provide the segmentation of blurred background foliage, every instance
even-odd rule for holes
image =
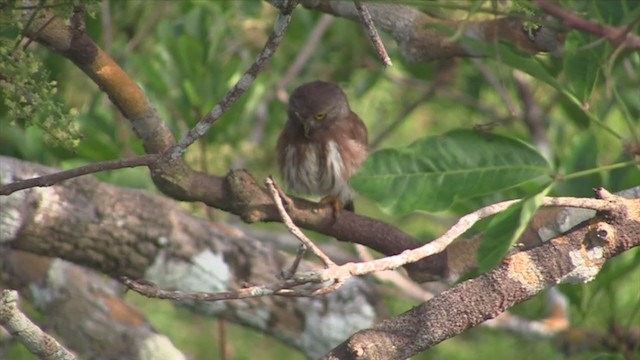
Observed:
[[[591,196],[593,187],[602,186],[614,192],[640,184],[638,166],[610,166],[633,161],[630,149],[640,147],[640,53],[615,49],[610,43],[575,31],[567,35],[564,57],[524,55],[512,49],[486,59],[449,59],[428,64],[409,64],[403,61],[394,40],[381,34],[395,66],[384,70],[361,26],[346,19],[323,20],[322,14],[299,7],[276,55],[246,94],[219,120],[205,137],[189,149],[186,158],[194,167],[220,176],[237,166],[247,168],[258,180],[276,172],[274,146],[285,119],[286,92],[307,81],[320,79],[338,82],[346,91],[352,107],[366,122],[374,148],[402,147],[426,136],[441,134],[451,130],[478,128],[520,139],[537,147],[555,169],[553,196]],[[178,139],[210,110],[251,64],[270,32],[277,11],[264,1],[96,1],[86,23],[88,32],[146,92]],[[14,118],[6,87],[1,87],[3,101],[0,105],[0,154],[67,169],[94,162],[125,157],[144,152],[129,125],[103,93],[71,62],[34,42],[21,58],[33,57],[38,65],[30,77],[54,86],[42,109],[55,113],[68,130],[77,129],[78,141],[54,136],[60,129],[37,124],[36,117],[48,118],[51,113],[34,114],[30,122]],[[572,326],[605,334],[615,326],[630,327],[640,325],[640,252],[637,248],[609,262],[595,281],[583,286],[560,287],[570,300]],[[592,359],[597,353],[582,349],[567,350],[548,340],[530,338],[480,327],[439,345],[415,359],[476,359],[480,358],[559,359]],[[539,190],[541,183],[534,181],[521,186],[455,203],[449,210],[436,213],[416,212],[401,216],[381,212],[372,201],[360,196],[356,201],[359,212],[391,223],[427,241],[443,233],[459,216],[496,201],[528,196]],[[199,359],[217,357],[216,322],[192,315],[165,302],[131,296],[133,301],[145,310],[152,322],[186,352]],[[401,1],[444,19],[480,19],[530,8],[528,1],[412,1]],[[566,1],[559,4],[589,20],[619,27],[631,26],[636,35],[640,8],[634,0]],[[261,334],[227,324],[227,339],[231,358],[254,358],[258,350],[262,358],[303,358]],[[144,167],[97,174],[99,179],[121,186],[156,191]],[[535,138],[523,119],[522,84],[527,88],[545,120],[543,137]],[[290,83],[281,83],[320,21],[332,21],[318,43],[312,44],[311,55]],[[19,34],[8,8],[15,2],[2,0],[2,49],[12,48]],[[544,295],[513,308],[513,312],[533,319],[545,316]],[[390,315],[405,311],[416,304],[398,296],[386,297]],[[214,211],[216,221],[239,222],[234,216]],[[203,215],[206,209],[197,204],[184,204],[186,208]],[[32,358],[17,346],[12,359]],[[282,232],[281,224],[257,225]],[[585,172],[565,181],[562,174]],[[0,76],[12,70],[5,64],[0,67]],[[4,53],[15,57],[20,47]]]

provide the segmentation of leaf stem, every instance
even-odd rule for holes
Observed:
[[[565,175],[560,176],[559,180],[569,180],[601,172],[611,170],[613,170],[639,164],[638,160],[631,160],[625,162],[617,163],[586,170],[576,172]]]

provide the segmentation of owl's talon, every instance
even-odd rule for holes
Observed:
[[[333,217],[335,218],[343,211],[344,207],[343,203],[336,197],[334,196],[324,196],[320,201],[320,207],[324,207],[329,206],[332,208],[333,213]]]
[[[287,196],[284,192],[280,192],[279,194],[281,199],[282,199],[285,210],[290,211],[295,209],[295,204],[291,198]]]
[[[293,200],[288,196],[286,194],[278,184],[274,181],[273,184],[281,200],[282,200],[283,206],[285,210],[290,211],[294,209],[295,208]]]

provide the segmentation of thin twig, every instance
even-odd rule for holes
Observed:
[[[323,262],[326,268],[336,265],[326,254],[309,239],[304,234],[294,223],[284,207],[281,197],[275,185],[275,181],[269,176],[265,181],[265,183],[270,192],[285,225],[293,235],[297,237],[307,248]]]
[[[161,19],[165,16],[167,8],[170,2],[163,1],[155,3],[150,15],[144,16],[142,22],[137,24],[138,25],[134,35],[125,47],[124,54],[128,54],[135,51],[140,44],[146,39],[148,39],[150,34],[155,28]]]
[[[100,162],[87,165],[72,169],[25,180],[20,180],[4,185],[0,186],[0,195],[9,195],[16,191],[34,187],[44,187],[51,186],[65,180],[93,173],[104,171],[119,169],[127,167],[134,167],[150,165],[158,159],[160,155],[154,154],[146,154],[148,155],[137,156],[132,158],[115,160]]]
[[[303,47],[299,52],[292,64],[288,69],[284,76],[277,82],[272,90],[266,93],[262,101],[258,104],[255,116],[255,121],[249,139],[252,144],[261,145],[264,139],[265,129],[269,119],[268,109],[271,103],[277,98],[286,103],[287,97],[285,90],[298,76],[309,62],[309,60],[314,52],[324,34],[335,18],[332,16],[325,14],[320,19],[310,34],[305,41]],[[244,168],[246,159],[242,158],[238,158],[233,164],[233,168]]]
[[[47,360],[72,360],[77,358],[56,340],[51,336],[46,333],[30,320],[18,307],[18,293],[14,290],[3,290],[0,294],[0,325],[6,329],[11,335],[16,337],[28,350],[40,359]]]
[[[276,85],[276,90],[280,91],[284,89],[292,83],[302,71],[314,52],[323,36],[336,17],[326,14],[324,14],[319,20],[316,26],[305,40],[303,48],[301,49],[296,58],[283,77]]]
[[[449,76],[450,70],[452,69],[451,62],[441,62],[437,70],[437,75],[433,82],[429,83],[417,100],[405,106],[395,120],[391,123],[377,135],[370,145],[370,149],[375,149],[379,147],[381,143],[403,123],[407,120],[410,114],[421,104],[430,100],[435,95],[437,91],[446,81]]]
[[[296,256],[290,268],[282,271],[282,275],[283,279],[291,279],[292,277],[296,272],[298,268],[301,261],[306,253],[308,249],[307,248],[304,244],[300,244],[296,253]]]
[[[34,32],[32,36],[29,36],[27,40],[23,46],[23,50],[26,50],[30,44],[34,41],[35,37],[41,32],[50,24],[54,21],[55,17],[53,15],[45,22]]]
[[[297,0],[289,0],[288,5],[285,10],[281,10],[275,22],[273,30],[266,42],[264,47],[253,64],[250,66],[239,80],[225,95],[222,100],[193,127],[187,133],[173,148],[169,150],[169,158],[175,159],[181,156],[191,144],[204,135],[211,127],[241,95],[245,93],[255,80],[257,76],[275,53],[286,31],[291,20],[293,8],[297,5]]]
[[[526,75],[522,72],[514,70],[513,77],[517,90],[517,92],[523,106],[523,110],[521,118],[529,130],[533,142],[544,156],[548,159],[552,159],[552,152],[547,135],[546,128],[546,124],[543,110],[534,95],[528,83]]]
[[[616,46],[623,45],[628,48],[633,49],[640,49],[640,37],[630,32],[631,28],[622,29],[591,22],[574,13],[569,12],[562,8],[546,0],[532,0],[544,12],[560,20],[570,28],[583,31],[606,39],[611,42]]]
[[[374,46],[379,57],[383,63],[385,67],[392,66],[392,62],[378,33],[374,23],[368,10],[359,0],[354,0],[354,4],[366,31]]]
[[[424,289],[419,285],[409,279],[401,273],[396,271],[381,271],[374,274],[375,277],[384,282],[388,282],[394,285],[410,298],[422,302],[426,301],[434,297],[434,294]],[[368,248],[360,244],[356,244],[355,247],[359,257],[363,261],[371,261],[375,259],[370,253]]]
[[[406,250],[399,254],[367,262],[359,263],[351,263],[340,266],[335,269],[329,269],[324,271],[331,271],[334,278],[344,278],[350,276],[355,276],[364,275],[378,271],[393,270],[405,265],[416,262],[420,260],[441,252],[445,250],[447,246],[464,233],[480,220],[499,213],[520,201],[521,200],[510,200],[490,205],[485,207],[464,216],[443,235],[441,237],[418,248],[410,250]],[[573,207],[591,209],[601,211],[609,211],[617,207],[608,200],[563,197],[554,198],[547,197],[542,200],[541,206],[547,207],[551,206],[556,207]]]
[[[34,11],[31,14],[24,26],[23,30],[23,34],[28,30],[35,18],[39,10],[41,10],[45,2],[45,0],[40,0],[38,4],[34,7]],[[23,36],[19,36],[13,48],[14,53],[15,52],[20,44],[22,40]],[[26,46],[23,48],[26,49]]]
[[[102,36],[103,48],[105,52],[109,54],[112,52],[113,36],[113,25],[110,7],[110,0],[103,0],[101,3],[101,16]]]
[[[213,293],[205,292],[194,292],[174,290],[166,290],[158,288],[155,284],[145,281],[137,281],[124,277],[120,279],[129,289],[151,298],[166,299],[176,301],[183,301],[187,300],[207,302],[211,302],[225,300],[233,300],[275,295],[286,296],[306,296],[286,288],[290,286],[298,285],[294,280],[287,280],[268,285],[262,285],[246,287],[238,290]]]
[[[515,117],[520,113],[517,109],[511,96],[507,90],[503,82],[496,77],[493,72],[488,69],[484,62],[476,58],[472,58],[471,61],[485,78],[494,88],[498,94],[503,100],[511,115]]]

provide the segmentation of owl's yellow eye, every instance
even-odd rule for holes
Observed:
[[[326,115],[325,113],[318,113],[320,114],[315,114],[314,116],[315,120],[321,121],[325,119]]]

